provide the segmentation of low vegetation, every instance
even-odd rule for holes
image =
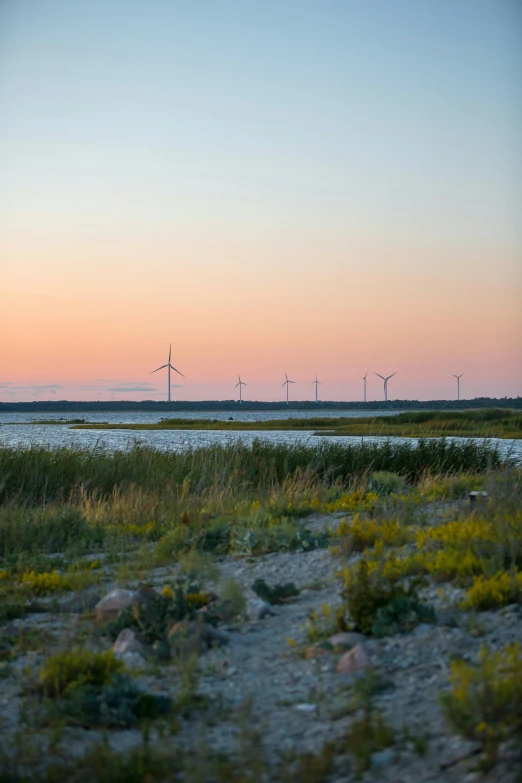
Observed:
[[[504,462],[497,450],[486,442],[451,442],[442,438],[437,440],[421,440],[418,445],[398,442],[343,444],[327,442],[317,446],[276,444],[256,441],[250,446],[240,443],[185,450],[181,453],[160,451],[139,445],[127,451],[110,452],[98,447],[88,449],[64,447],[53,449],[41,447],[0,447],[0,502],[13,501],[26,506],[40,505],[62,500],[79,500],[83,497],[106,497],[131,487],[146,491],[186,498],[193,495],[199,497],[233,488],[234,498],[257,497],[261,493],[299,481],[299,491],[307,486],[326,488],[336,485],[349,486],[357,479],[381,471],[395,473],[412,483],[425,475],[449,475],[461,472],[479,472],[499,468]]]
[[[486,442],[425,440],[419,443],[343,445],[329,441],[320,447],[235,444],[174,454],[136,446],[127,453],[76,449],[0,448],[0,696],[16,707],[1,717],[0,777],[12,783],[115,780],[124,783],[231,781],[330,783],[338,779],[383,780],[382,768],[426,757],[426,764],[438,764],[437,751],[430,755],[429,722],[443,710],[447,732],[471,741],[482,769],[503,769],[522,730],[521,647],[502,636],[496,619],[505,611],[515,618],[522,603],[522,473]],[[287,730],[297,715],[309,715],[308,729],[329,720],[326,739],[300,752],[274,747],[267,714],[235,692],[239,666],[213,653],[262,637],[263,623],[283,626],[293,605],[300,624],[272,654],[277,664],[269,673],[279,689]],[[392,647],[428,635],[428,651],[441,632],[468,629],[460,654],[444,651],[433,665],[393,664]],[[428,727],[408,723],[408,712],[396,707],[410,678],[420,677]],[[102,619],[92,608],[117,585],[134,596],[116,615]],[[291,551],[311,564],[303,581],[279,567],[265,573],[273,559]],[[361,670],[343,680],[341,657],[367,645],[370,651]],[[296,702],[289,697],[313,673],[315,686]],[[112,647],[122,634],[135,645],[124,655]],[[469,491],[487,492],[485,501],[470,509]],[[327,561],[329,573],[315,574],[313,563]],[[113,750],[133,738],[123,754]],[[256,621],[260,609],[270,619]],[[214,684],[228,684],[216,695]],[[433,678],[439,689],[429,696]],[[497,623],[488,637],[488,621]]]
[[[484,762],[489,768],[496,762],[500,744],[511,739],[516,740],[520,743],[522,735],[522,650],[518,644],[513,644],[494,652],[484,646],[476,665],[471,665],[462,660],[455,661],[451,664],[450,689],[441,696],[442,703],[448,719],[457,732],[467,738],[480,742],[484,752]]]

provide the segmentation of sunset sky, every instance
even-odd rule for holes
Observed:
[[[522,395],[522,5],[519,0],[188,0],[1,0],[0,15],[0,400],[67,399],[164,399],[167,375],[149,372],[166,362],[171,341],[173,364],[185,374],[172,399],[231,399],[238,371],[246,382],[245,399],[282,400],[284,373],[297,382],[290,391],[294,399],[313,399],[315,372],[320,376],[322,399],[362,399],[362,376],[368,371],[368,399],[382,399],[382,383],[373,373],[398,373],[389,386],[389,398],[453,398],[457,388],[452,373],[463,373],[462,397]]]

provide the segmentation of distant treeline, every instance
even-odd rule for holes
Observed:
[[[152,412],[195,411],[282,411],[355,410],[373,411],[378,410],[458,410],[488,408],[501,408],[522,409],[522,397],[510,398],[497,398],[483,397],[458,402],[454,400],[433,400],[429,401],[403,400],[360,402],[327,401],[316,403],[311,401],[291,402],[287,404],[283,402],[268,402],[246,401],[240,402],[233,400],[160,402],[147,400],[143,401],[69,401],[65,400],[21,402],[0,402],[0,412],[19,412],[23,411],[72,413],[79,412],[143,411]]]

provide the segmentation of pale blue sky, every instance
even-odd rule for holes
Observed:
[[[348,220],[412,231],[412,222],[424,236],[431,234],[517,243],[521,192],[522,103],[521,98],[522,5],[516,0],[392,0],[305,2],[301,1],[114,2],[55,0],[3,0],[0,95],[5,112],[1,134],[3,167],[10,190],[10,208],[41,211],[46,219],[76,210],[70,195],[84,194],[83,221],[90,213],[113,212],[116,222],[122,206],[114,204],[114,197],[125,202],[125,216],[137,214],[158,221],[157,200],[165,198],[168,213],[174,205],[181,218],[192,220],[205,208],[214,216],[257,221],[279,219],[305,223],[311,214],[330,225]]]
[[[389,274],[395,275],[397,291],[409,287],[427,302],[424,335],[428,346],[437,340],[436,291],[430,294],[431,281],[447,277],[454,292],[472,287],[483,325],[501,341],[520,326],[513,316],[520,291],[522,188],[522,4],[517,0],[205,0],[170,0],[0,0],[0,162],[2,181],[0,212],[6,251],[0,271],[12,299],[42,295],[42,286],[59,288],[70,299],[89,275],[113,281],[128,273],[130,291],[149,287],[151,276],[163,276],[162,287],[190,296],[199,277],[208,279],[224,266],[235,276],[234,301],[247,301],[259,279],[270,273],[283,289],[311,269],[319,268],[327,281],[324,304],[347,272],[363,286],[353,293],[359,303],[373,284],[377,304],[390,292]],[[302,290],[303,306],[311,305],[315,283]],[[470,332],[458,351],[477,353]],[[518,387],[520,373],[505,379],[511,391]],[[440,300],[440,312],[454,308],[456,300]],[[505,310],[501,327],[494,320],[500,309]],[[202,318],[196,307],[183,317]]]

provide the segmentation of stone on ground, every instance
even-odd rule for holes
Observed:
[[[372,666],[369,653],[363,644],[358,644],[352,649],[343,654],[338,663],[337,670],[339,673],[352,674],[358,673]]]
[[[119,613],[135,602],[137,594],[133,591],[121,588],[117,588],[111,591],[98,602],[94,608],[95,618],[103,622],[115,620]]]

